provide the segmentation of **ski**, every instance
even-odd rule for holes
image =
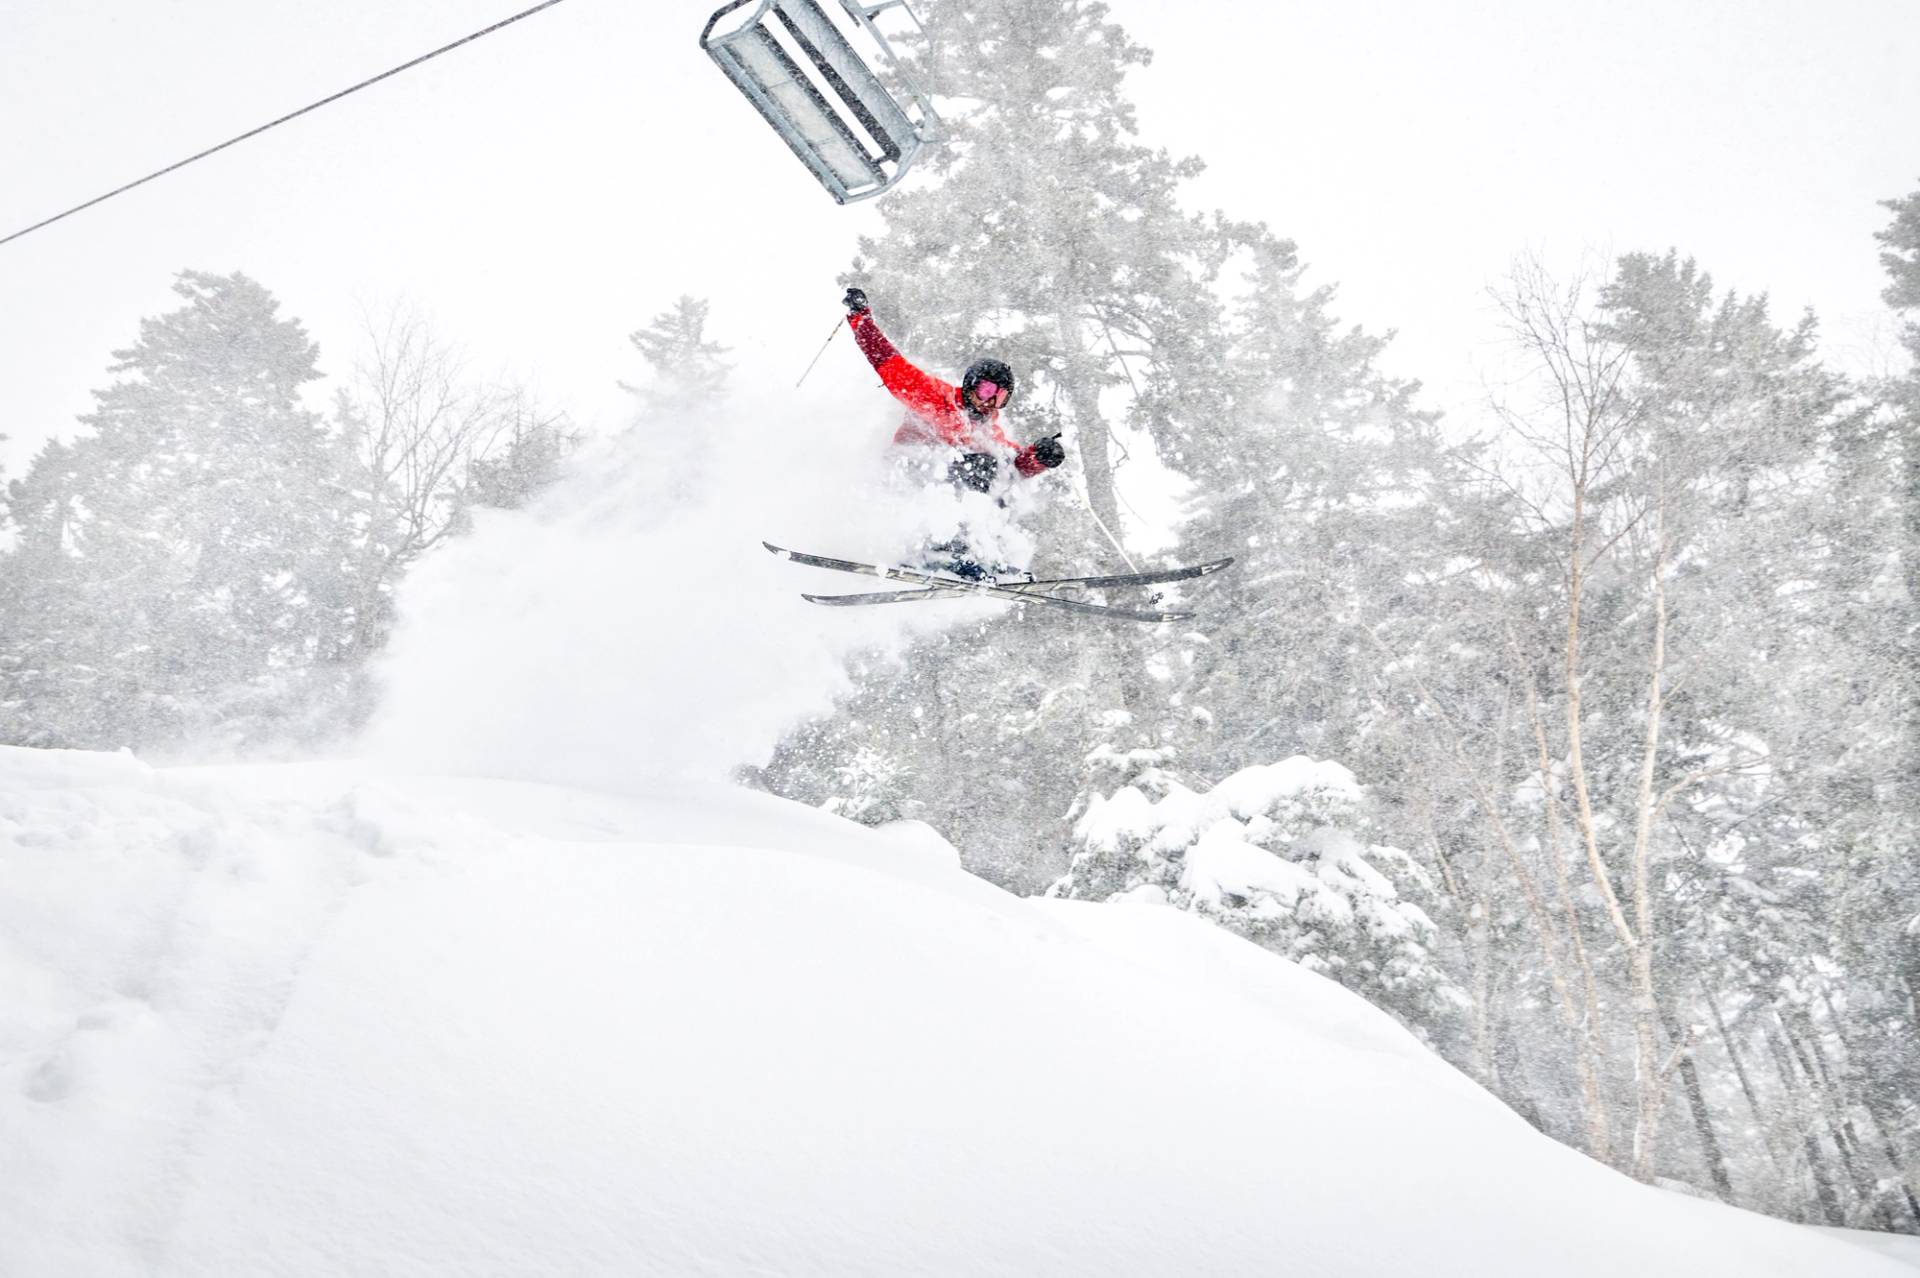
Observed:
[[[1201,564],[1144,572],[1112,575],[998,582],[992,584],[1020,591],[1040,593],[1052,588],[1069,587],[1109,589],[1160,584],[1199,578],[1223,570],[1234,562],[1231,557]],[[864,606],[960,597],[956,593],[936,588],[837,595],[805,595],[809,601],[836,606]]]
[[[1138,610],[1115,607],[1036,593],[1009,585],[969,582],[917,570],[869,564],[789,550],[764,541],[763,546],[776,556],[799,564],[855,574],[913,583],[944,595],[978,594],[1007,599],[1042,603],[1069,611],[1112,618],[1145,622],[1167,622],[1191,619],[1195,614],[1182,611]],[[803,596],[813,603],[834,598],[830,596]]]
[[[868,606],[927,601],[956,600],[968,597],[972,592],[966,589],[943,589],[939,587],[922,587],[901,590],[844,594],[823,594],[803,593],[801,597],[809,602],[829,606]]]
[[[1235,562],[1232,556],[1205,563],[1152,571],[1107,575],[1035,580],[1024,584],[1028,586],[1050,586],[1074,584],[1092,588],[1117,588],[1140,585],[1160,584],[1199,578],[1224,570]]]

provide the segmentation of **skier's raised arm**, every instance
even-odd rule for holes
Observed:
[[[950,414],[959,397],[958,388],[916,367],[903,357],[874,323],[864,291],[849,287],[843,301],[849,313],[849,323],[860,349],[880,376],[883,384],[900,402],[935,428],[943,442],[958,446],[966,441],[967,433],[962,423],[939,420]]]

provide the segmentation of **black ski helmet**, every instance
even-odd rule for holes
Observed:
[[[963,376],[961,387],[966,394],[971,395],[979,381],[990,381],[1005,390],[1007,398],[1001,401],[1002,406],[1010,400],[1016,389],[1015,375],[1010,367],[1002,361],[994,358],[979,358],[969,365]]]

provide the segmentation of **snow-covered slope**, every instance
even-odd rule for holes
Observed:
[[[924,828],[872,831],[741,791],[638,800],[528,784],[407,778],[343,766],[154,771],[125,757],[0,750],[0,1272],[9,1275],[826,1274],[1747,1275],[1899,1276],[1913,1270],[1848,1241],[1637,1185],[1545,1140],[1354,996],[1189,917],[1160,907],[1020,901],[968,876]]]

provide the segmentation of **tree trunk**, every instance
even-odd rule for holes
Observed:
[[[1491,1005],[1491,982],[1492,978],[1490,904],[1484,889],[1472,907],[1469,926],[1473,957],[1473,1013],[1474,1057],[1476,1070],[1482,1085],[1499,1095],[1499,1082],[1492,1038]]]
[[[1830,1225],[1841,1226],[1845,1224],[1845,1215],[1812,1123],[1803,1088],[1796,1079],[1793,1064],[1778,1034],[1770,1027],[1763,1026],[1763,1032],[1785,1091],[1801,1112],[1794,1116],[1802,1131],[1803,1145],[1810,1175],[1813,1180],[1816,1196]]]
[[[1728,1167],[1705,1101],[1696,1063],[1691,1052],[1686,1050],[1679,1060],[1678,1069],[1709,1174],[1716,1190],[1723,1200],[1732,1201],[1733,1193]],[[1669,1038],[1678,1051],[1684,1040],[1683,1029],[1670,1011],[1662,1008],[1662,1019]]]
[[[1061,305],[1056,317],[1066,368],[1062,386],[1074,419],[1076,445],[1086,480],[1088,506],[1106,534],[1101,540],[1112,539],[1114,552],[1124,560],[1120,546],[1123,536],[1110,452],[1111,434],[1100,412],[1095,358],[1085,343],[1081,320],[1072,303]],[[1144,635],[1114,634],[1111,644],[1116,657],[1114,676],[1125,709],[1137,718],[1151,711],[1150,686],[1143,649]]]
[[[1075,439],[1085,476],[1088,502],[1095,516],[1115,540],[1122,539],[1122,527],[1113,476],[1111,434],[1100,412],[1098,387],[1091,368],[1092,357],[1085,343],[1081,320],[1072,305],[1064,305],[1057,314],[1057,325],[1067,365],[1063,387],[1075,422]]]
[[[1875,1180],[1860,1163],[1861,1144],[1849,1114],[1847,1099],[1829,1067],[1815,1026],[1807,1013],[1799,1011],[1790,1020],[1782,1016],[1781,1028],[1804,1072],[1818,1090],[1827,1126],[1843,1167],[1852,1183],[1859,1203],[1875,1203]],[[1882,1211],[1879,1223],[1882,1228],[1892,1228],[1892,1218]]]
[[[1576,481],[1568,556],[1569,569],[1564,661],[1566,692],[1565,714],[1567,729],[1568,774],[1574,790],[1576,822],[1595,887],[1607,909],[1608,916],[1623,947],[1631,953],[1638,946],[1600,852],[1589,781],[1584,758],[1584,722],[1580,665],[1583,611],[1585,536],[1585,493],[1583,481]]]
[[[1901,788],[1909,803],[1908,817],[1920,818],[1920,370],[1911,375],[1911,391],[1902,440],[1904,535],[1900,555],[1906,586],[1906,633],[1903,638],[1907,659],[1904,663],[1905,761],[1906,784]],[[1910,821],[1908,830],[1920,830],[1920,820]],[[1909,840],[1909,860],[1919,850]],[[1920,359],[1920,348],[1915,348],[1916,359]]]
[[[1649,662],[1647,717],[1636,804],[1636,818],[1632,867],[1632,888],[1637,944],[1631,948],[1639,1083],[1639,1102],[1634,1142],[1636,1176],[1648,1180],[1654,1170],[1660,1121],[1667,1093],[1667,1075],[1661,1063],[1658,1022],[1663,1013],[1653,973],[1654,925],[1650,867],[1653,824],[1660,809],[1653,790],[1664,703],[1667,615],[1664,585],[1665,546],[1664,496],[1659,496],[1661,516],[1656,527],[1656,551],[1651,578],[1654,612],[1654,632]],[[1686,1049],[1676,1034],[1675,1050],[1684,1053]]]
[[[1756,1125],[1762,1136],[1762,1145],[1771,1161],[1777,1168],[1779,1160],[1775,1152],[1771,1137],[1775,1128],[1763,1111],[1754,1086],[1709,984],[1702,976],[1701,988],[1715,1025]]]
[[[1600,1076],[1601,1051],[1598,1040],[1600,1008],[1596,976],[1573,898],[1567,866],[1560,801],[1557,795],[1544,717],[1541,711],[1535,678],[1509,628],[1508,641],[1518,667],[1524,668],[1527,712],[1534,733],[1536,753],[1535,767],[1541,789],[1547,828],[1546,852],[1551,864],[1567,940],[1580,972],[1582,1003],[1576,1016],[1569,1000],[1569,1030],[1574,1034],[1591,1154],[1602,1161],[1610,1161],[1612,1137]]]
[[[1879,1134],[1880,1144],[1892,1177],[1899,1187],[1911,1224],[1920,1228],[1920,1200],[1908,1175],[1892,1136],[1895,1126],[1887,1117],[1876,1089],[1867,1087],[1858,1089],[1858,1103]],[[1829,994],[1823,991],[1822,996],[1837,1038],[1849,1066],[1849,1078],[1853,1077],[1853,1061],[1856,1056],[1840,1015]],[[1848,1087],[1849,1094],[1855,1089]]]

